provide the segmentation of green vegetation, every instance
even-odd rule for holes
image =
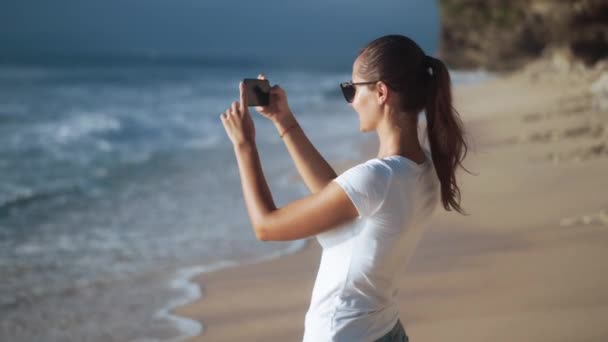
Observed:
[[[525,4],[518,1],[512,1],[508,3],[498,3],[493,1],[481,0],[474,1],[472,0],[439,0],[440,13],[444,20],[449,21],[457,20],[462,23],[466,22],[481,28],[493,27],[506,28],[512,27],[522,22],[525,17]]]

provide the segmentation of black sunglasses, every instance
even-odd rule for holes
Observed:
[[[358,82],[354,83],[351,81],[348,82],[344,82],[340,83],[340,86],[345,99],[348,103],[352,103],[353,100],[355,96],[356,90],[356,85],[373,84],[379,81],[367,82]]]

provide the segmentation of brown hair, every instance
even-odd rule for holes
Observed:
[[[441,200],[444,208],[449,211],[453,208],[460,213],[465,214],[460,206],[461,194],[456,181],[455,172],[459,165],[465,169],[461,163],[467,152],[467,145],[463,137],[464,132],[458,112],[452,107],[451,79],[446,65],[439,59],[426,55],[420,47],[410,38],[400,35],[387,35],[374,40],[359,51],[360,64],[359,74],[370,80],[381,80],[394,91],[399,94],[401,110],[415,117],[412,118],[417,123],[417,115],[423,108],[426,112],[428,134],[434,166],[441,185]]]

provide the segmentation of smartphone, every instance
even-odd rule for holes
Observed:
[[[244,78],[243,81],[246,87],[246,97],[248,106],[265,106],[269,105],[269,101],[270,87],[269,81],[265,79],[252,79]]]

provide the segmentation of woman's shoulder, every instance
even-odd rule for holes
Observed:
[[[389,165],[386,164],[379,160],[371,159],[357,164],[351,167],[346,170],[336,178],[336,181],[369,186],[377,188],[380,187],[385,187],[392,179],[394,172]]]
[[[397,174],[403,176],[407,174],[415,174],[429,164],[427,159],[424,164],[420,164],[415,162],[414,161],[399,155],[395,155],[382,158],[373,158],[368,160],[364,163],[371,169],[375,170],[378,172],[393,175]]]
[[[365,176],[378,177],[384,176],[389,178],[393,172],[392,167],[380,159],[376,158],[373,158],[359,163],[351,167],[344,172],[345,173],[353,174],[354,173],[360,174]]]

